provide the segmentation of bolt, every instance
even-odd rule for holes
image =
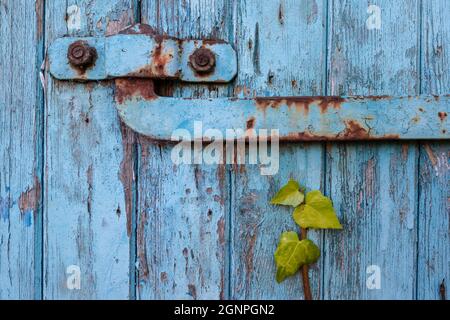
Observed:
[[[90,46],[84,41],[78,41],[73,43],[69,46],[68,53],[68,57],[69,61],[72,66],[77,68],[84,69],[91,67],[95,62],[97,58],[97,53],[96,49]]]
[[[208,73],[213,71],[216,65],[216,61],[215,54],[209,49],[204,48],[200,48],[195,51],[190,57],[190,63],[192,67],[196,72],[203,73]]]

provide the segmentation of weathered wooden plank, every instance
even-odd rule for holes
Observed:
[[[47,80],[46,115],[45,207],[44,226],[45,230],[44,255],[44,299],[127,299],[129,295],[130,276],[129,271],[131,222],[132,210],[133,173],[132,146],[133,134],[122,128],[113,104],[113,87],[109,82],[81,84],[56,81],[49,76]],[[76,36],[91,36],[116,33],[120,29],[134,22],[134,2],[129,0],[87,1],[46,1],[46,37],[47,45],[59,37],[67,35]],[[70,276],[75,276],[79,267],[81,286],[80,290],[67,285]]]
[[[418,282],[417,299],[442,299],[442,292],[446,292],[448,298],[448,288],[450,284],[450,205],[449,201],[450,197],[449,187],[450,175],[449,164],[450,146],[449,142],[423,143],[420,147],[419,172],[419,211],[418,234],[418,259],[417,274]],[[450,12],[448,8],[448,1],[442,0],[423,1],[422,16],[422,92],[433,94],[448,93],[450,88],[450,25]]]
[[[259,96],[324,95],[325,47],[325,1],[308,0],[296,1],[237,1],[235,10],[237,14],[234,20],[236,50],[239,58],[238,78],[235,89],[235,95],[250,97]],[[280,145],[280,170],[277,175],[262,177],[258,166],[250,165],[235,167],[232,172],[231,227],[231,262],[230,281],[231,299],[301,299],[303,294],[300,276],[286,280],[282,285],[275,282],[275,265],[273,257],[280,234],[286,230],[298,230],[288,209],[269,205],[270,199],[289,178],[298,179],[301,184],[311,188],[323,188],[323,149],[321,144],[309,144]],[[321,267],[317,265],[311,269],[311,284],[315,298],[320,297],[321,275]],[[311,238],[320,244],[320,233],[311,233]]]
[[[327,192],[333,199],[345,229],[342,233],[327,232],[325,239],[324,299],[410,299],[414,297],[416,276],[417,190],[417,165],[418,151],[414,143],[365,143],[361,144],[331,144],[327,150]],[[369,4],[365,1],[330,1],[329,52],[329,94],[343,95],[352,94],[362,95],[381,94],[409,95],[418,93],[418,44],[419,14],[417,1],[378,1],[370,2],[381,10],[381,26],[378,30],[375,16],[377,9],[368,10]],[[366,285],[368,267],[373,265],[380,267],[381,288],[372,290]]]
[[[203,165],[191,166],[175,166],[171,160],[172,146],[158,145],[140,136],[138,227],[138,299],[218,299],[227,297],[226,236],[225,226],[227,218],[229,186],[227,182],[228,173],[224,166],[207,166]],[[204,38],[221,39],[232,42],[232,35],[229,31],[232,10],[230,1],[221,0],[203,1],[199,0],[179,1],[157,1],[142,1],[142,22],[148,24],[157,30],[179,38]],[[228,86],[168,85],[157,87],[159,92],[177,97],[215,97],[229,94]]]
[[[42,134],[42,97],[39,79],[39,70],[43,57],[43,12],[42,1],[31,1],[27,0],[13,1],[0,1],[0,203],[0,299],[29,299],[40,298],[41,254],[41,239],[42,235],[41,220]]]
[[[151,91],[152,83],[147,80],[134,80],[135,87],[130,92],[128,80],[124,82],[116,81],[117,105],[120,116],[124,123],[137,132],[153,139],[163,141],[170,141],[175,130],[187,130],[191,135],[185,139],[200,139],[207,140],[206,130],[194,136],[196,124],[201,118],[203,128],[214,128],[221,131],[225,137],[226,129],[241,130],[237,138],[244,139],[250,137],[257,138],[262,136],[267,137],[267,131],[277,130],[275,135],[282,141],[292,142],[305,141],[345,141],[368,140],[411,140],[450,139],[450,123],[445,115],[450,112],[450,96],[386,97],[304,97],[238,99],[234,98],[216,99],[187,99],[159,97]],[[145,96],[138,89],[138,83],[147,88]]]

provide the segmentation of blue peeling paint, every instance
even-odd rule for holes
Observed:
[[[22,218],[23,222],[26,227],[30,227],[32,226],[33,216],[33,210],[29,209],[31,210],[27,210],[21,215],[23,215]]]
[[[10,210],[10,202],[9,198],[0,198],[0,216],[3,221],[7,221],[9,220]]]

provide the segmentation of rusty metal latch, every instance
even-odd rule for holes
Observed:
[[[56,78],[62,80],[100,80],[124,77],[150,78],[157,79],[174,79],[187,82],[202,82],[225,83],[231,81],[237,73],[237,62],[236,53],[230,44],[220,41],[196,40],[185,40],[159,35],[149,26],[138,24],[123,31],[116,35],[105,37],[71,38],[66,37],[58,39],[50,46],[49,54],[50,73]]]
[[[135,25],[117,35],[98,38],[62,38],[55,41],[49,51],[50,72],[55,78],[63,80],[99,80],[115,78],[115,95],[116,107],[123,122],[137,132],[157,140],[171,140],[172,133],[178,129],[193,130],[195,122],[202,121],[204,126],[224,131],[228,129],[244,129],[237,139],[255,137],[261,129],[277,129],[282,141],[362,140],[431,139],[450,139],[448,115],[450,111],[450,96],[382,97],[278,97],[262,98],[182,99],[156,96],[153,86],[153,79],[173,79],[190,82],[209,82],[224,83],[233,80],[237,73],[237,56],[231,45],[221,41],[181,40],[166,36],[157,35],[149,26]]]

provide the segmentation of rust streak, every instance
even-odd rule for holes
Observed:
[[[28,211],[32,211],[36,214],[37,210],[39,206],[41,194],[41,186],[39,180],[37,176],[35,176],[34,179],[34,184],[32,188],[28,188],[24,193],[22,193],[19,199],[19,208],[22,216]]]
[[[365,139],[369,138],[369,132],[360,124],[357,121],[353,120],[349,120],[345,122],[346,128],[343,133],[341,133],[346,139],[351,140],[358,140]]]
[[[320,108],[322,114],[327,112],[330,107],[335,109],[339,109],[342,103],[346,101],[344,98],[335,96],[322,96],[324,97],[316,96],[318,97],[310,96],[303,96],[299,97],[277,97],[259,98],[255,98],[257,108],[264,112],[270,107],[271,108],[276,109],[283,105],[287,105],[289,107],[295,106],[298,111],[303,111],[306,116],[309,111],[311,105],[315,105]]]
[[[329,107],[333,107],[335,109],[340,109],[341,105],[341,103],[345,102],[345,99],[340,97],[336,97],[334,96],[332,97],[325,97],[321,98],[319,105],[319,106],[321,109],[321,113],[323,114],[327,112]]]
[[[123,149],[123,159],[121,163],[120,168],[119,178],[122,183],[124,188],[125,198],[125,203],[127,223],[127,232],[128,236],[131,236],[132,221],[133,199],[133,187],[135,179],[134,174],[134,159],[133,152],[134,148],[135,138],[133,131],[126,126],[125,124],[121,123],[121,129]]]
[[[251,284],[251,279],[253,272],[254,266],[253,264],[254,252],[256,241],[256,235],[255,234],[247,236],[248,249],[245,255],[245,262],[246,276],[247,288],[249,288]]]
[[[36,0],[35,5],[36,19],[37,29],[37,39],[41,39],[43,35],[43,29],[44,23],[43,25],[44,7],[44,1],[42,0]]]
[[[247,130],[249,130],[254,129],[256,120],[255,117],[252,117],[247,121],[246,126]]]
[[[147,222],[147,214],[144,212],[142,212],[137,234],[137,256],[139,263],[139,280],[147,281],[149,276],[149,270],[146,252],[145,229]]]
[[[440,299],[445,301],[446,299],[446,292],[445,279],[443,279],[439,287],[439,291]]]
[[[224,252],[221,249],[225,248],[226,241],[225,234],[225,221],[224,217],[221,217],[218,222],[217,225],[217,230],[219,246],[221,246],[220,252]],[[220,299],[223,300],[225,299],[225,270],[221,268],[221,281],[220,279],[221,286],[220,295]],[[223,258],[223,254],[221,258],[222,260]]]
[[[225,244],[225,221],[224,217],[221,217],[217,224],[217,229],[219,245],[222,246],[226,245]]]
[[[438,115],[441,121],[441,122],[445,121],[447,117],[447,113],[445,112],[439,112]]]
[[[192,284],[189,284],[188,287],[189,296],[190,294],[194,300],[197,300],[197,293],[196,286]]]
[[[431,145],[425,144],[424,147],[427,154],[433,167],[436,167],[438,162],[437,158],[433,152],[433,151],[430,146]]]
[[[133,79],[129,78],[127,79],[116,79],[115,82],[115,88],[116,86],[115,95],[116,100],[119,104],[123,104],[127,100],[129,100],[134,97],[138,97],[147,100],[153,100],[158,99],[154,91],[154,84],[152,80],[148,79]]]

